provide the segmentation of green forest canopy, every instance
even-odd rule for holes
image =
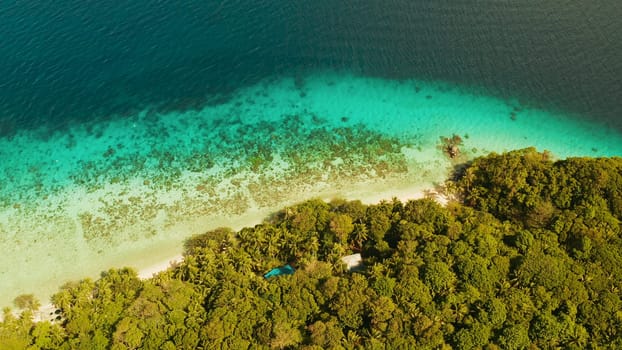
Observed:
[[[32,315],[39,303],[24,296],[17,301],[24,311],[17,318],[7,309],[0,327],[0,349],[205,349],[209,348],[252,349],[278,348],[333,349],[375,348],[430,349],[622,348],[622,225],[622,158],[574,158],[553,162],[547,154],[527,149],[477,159],[459,171],[451,186],[457,199],[443,207],[428,198],[404,203],[394,200],[367,206],[358,201],[335,200],[329,203],[314,199],[283,210],[261,224],[235,232],[222,228],[186,240],[183,262],[147,280],[140,280],[134,270],[128,268],[105,271],[97,281],[88,279],[64,285],[51,299],[60,311],[50,316],[52,321],[32,322]],[[367,268],[359,273],[347,273],[340,257],[360,251]],[[296,267],[295,274],[265,279],[263,273],[288,263]]]

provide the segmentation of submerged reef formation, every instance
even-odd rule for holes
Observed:
[[[155,235],[156,228],[136,229],[141,225],[159,220],[165,225],[204,215],[240,215],[250,208],[272,207],[294,193],[301,193],[324,183],[338,189],[340,185],[376,179],[399,178],[409,171],[403,148],[409,146],[405,140],[375,132],[361,124],[353,125],[335,125],[311,113],[282,116],[269,121],[214,120],[211,124],[205,125],[186,140],[168,140],[160,144],[142,145],[141,149],[132,144],[117,143],[108,145],[103,153],[91,159],[78,161],[68,177],[73,183],[66,186],[76,188],[92,199],[78,210],[76,224],[86,245],[114,247],[128,239],[139,240]],[[18,200],[3,193],[2,204],[25,214],[36,207],[47,189],[46,199],[56,194],[42,184],[32,197]],[[153,134],[145,136],[143,140],[154,140],[172,134],[175,127],[184,127],[183,119],[173,126],[162,127],[161,123],[150,125],[149,118],[135,122]],[[65,202],[60,202],[55,209],[45,214],[50,219],[63,218]],[[37,183],[37,170],[30,172]]]
[[[396,176],[407,171],[405,158],[401,150],[406,144],[401,140],[373,132],[361,125],[334,127],[313,115],[288,115],[275,122],[242,123],[205,137],[200,144],[192,144],[193,152],[184,151],[178,152],[175,148],[151,149],[148,153],[125,155],[120,152],[104,154],[103,159],[86,162],[72,177],[77,184],[85,187],[87,192],[108,188],[112,185],[122,186],[132,179],[143,179],[141,194],[129,191],[114,198],[102,199],[100,209],[94,213],[84,212],[79,215],[86,240],[104,239],[114,244],[114,239],[106,235],[137,223],[155,219],[159,211],[174,213],[177,220],[182,216],[191,216],[219,213],[230,215],[241,214],[251,207],[270,207],[292,192],[300,192],[319,183],[344,184],[377,178]],[[180,193],[180,198],[172,203],[159,202],[155,194],[162,191]]]

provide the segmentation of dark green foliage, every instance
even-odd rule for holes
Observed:
[[[435,295],[444,295],[453,291],[457,280],[456,276],[447,263],[441,261],[428,263],[424,267],[422,275],[422,279],[425,283]]]
[[[190,255],[198,251],[202,248],[210,247],[215,242],[220,250],[226,248],[229,242],[233,238],[234,234],[230,228],[219,228],[200,235],[195,235],[191,237],[184,242],[184,255]]]
[[[478,209],[489,212],[501,219],[509,219],[530,228],[536,227],[554,230],[564,241],[572,235],[579,236],[587,235],[598,239],[609,238],[620,233],[620,221],[622,217],[622,158],[572,158],[562,161],[552,162],[548,153],[539,153],[532,148],[497,155],[493,153],[487,157],[476,159],[461,175],[458,183],[463,192],[465,203]]]
[[[36,301],[26,295],[15,301],[24,310],[19,317],[6,311],[0,327],[0,349],[177,349],[181,348],[260,349],[357,349],[361,348],[436,349],[549,349],[620,348],[622,344],[622,216],[622,159],[575,159],[553,162],[548,154],[529,149],[477,159],[464,169],[455,182],[466,203],[450,203],[445,208],[428,199],[404,203],[394,200],[367,206],[358,201],[333,200],[330,204],[315,199],[286,209],[259,225],[239,230],[219,229],[189,238],[184,245],[184,262],[148,280],[140,281],[132,269],[108,270],[96,281],[86,280],[66,284],[51,300],[61,310],[57,321],[32,322]],[[366,270],[355,273],[346,272],[340,258],[355,251],[363,254]],[[263,273],[288,263],[296,267],[295,274],[264,280]]]

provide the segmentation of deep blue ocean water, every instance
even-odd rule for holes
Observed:
[[[479,89],[496,96],[518,96],[543,108],[557,108],[608,123],[622,129],[622,20],[622,3],[614,0],[593,3],[576,0],[503,2],[492,0],[472,1],[331,1],[327,0],[303,1],[280,0],[261,2],[244,0],[167,2],[142,0],[88,2],[73,0],[46,2],[27,0],[18,2],[0,1],[0,134],[11,134],[19,129],[45,125],[54,130],[75,124],[130,114],[147,106],[168,110],[195,108],[209,102],[208,96],[218,93],[224,98],[231,91],[269,76],[288,73],[300,74],[315,69],[342,69],[383,78],[442,80]]]

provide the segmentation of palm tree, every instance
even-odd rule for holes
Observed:
[[[252,261],[248,254],[242,250],[238,249],[229,249],[228,253],[231,259],[231,262],[237,271],[245,275],[252,273]]]
[[[263,238],[263,245],[265,248],[265,255],[270,257],[274,257],[278,254],[282,247],[282,242],[284,234],[285,228],[276,228],[270,225],[270,229],[265,231],[266,235]]]
[[[354,224],[354,229],[350,236],[350,241],[351,249],[355,251],[361,251],[364,242],[366,242],[369,237],[367,228],[365,224],[356,223],[358,224]]]
[[[347,349],[354,349],[358,348],[361,344],[361,340],[362,340],[361,336],[357,334],[355,330],[349,330],[345,339],[343,339],[343,346]]]
[[[174,277],[180,279],[184,281],[194,281],[199,271],[197,259],[194,255],[187,255],[184,259],[183,263],[174,270]]]

